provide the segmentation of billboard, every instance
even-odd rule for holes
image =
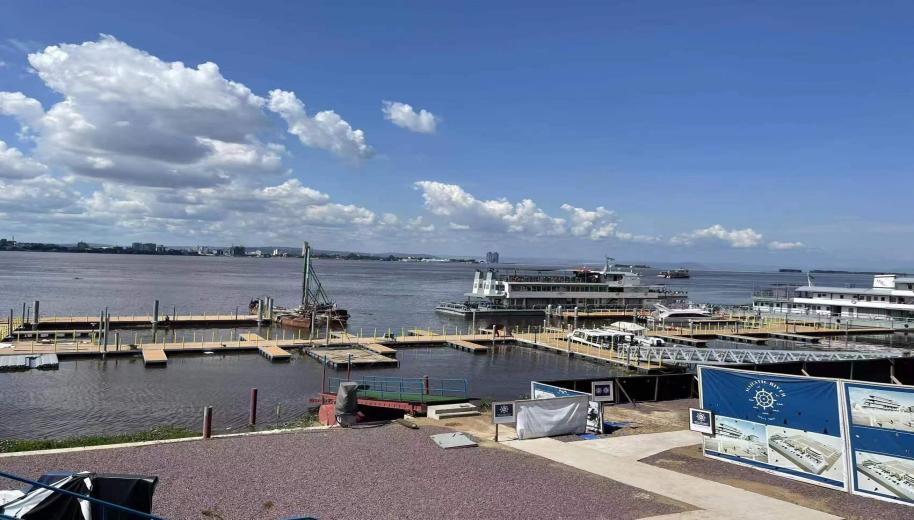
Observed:
[[[851,491],[856,494],[914,506],[914,388],[895,385],[845,381],[843,385],[849,435],[848,449],[851,467]]]
[[[837,380],[772,374],[706,366],[700,366],[699,383],[701,390],[701,408],[714,413],[714,435],[703,436],[703,452],[709,457],[750,466],[787,477],[837,489],[847,490],[847,477],[843,405]]]

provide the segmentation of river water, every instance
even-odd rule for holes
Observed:
[[[296,353],[289,364],[271,364],[254,353],[205,356],[170,356],[167,368],[145,369],[140,358],[63,360],[59,370],[0,373],[0,438],[66,437],[75,435],[129,432],[165,425],[199,427],[202,406],[214,405],[214,426],[219,430],[242,428],[246,422],[249,388],[258,387],[262,423],[280,423],[304,415],[321,384],[321,364]],[[113,314],[151,314],[154,300],[159,299],[164,313],[242,313],[252,297],[271,295],[279,305],[295,305],[301,294],[301,259],[152,256],[0,252],[0,312],[21,311],[22,302],[41,301],[41,315],[96,315],[107,306]],[[350,332],[420,327],[436,329],[468,326],[462,319],[437,315],[433,307],[442,300],[461,300],[470,287],[476,265],[457,263],[419,263],[329,260],[316,259],[315,268],[328,294],[351,314]],[[531,349],[501,348],[488,355],[476,355],[440,347],[400,350],[400,368],[358,370],[359,375],[467,379],[470,396],[511,400],[529,392],[529,380],[610,375],[616,368]],[[753,288],[776,283],[804,284],[804,274],[712,271],[693,271],[691,280],[659,280],[654,270],[645,271],[643,283],[665,283],[688,290],[692,300],[699,303],[748,304]],[[872,284],[870,275],[817,275],[819,285]],[[896,347],[910,340],[897,335],[879,340]]]

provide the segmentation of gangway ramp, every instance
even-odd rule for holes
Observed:
[[[661,363],[690,365],[694,364],[713,365],[781,363],[812,361],[837,361],[881,359],[903,355],[901,351],[861,352],[857,351],[806,350],[723,349],[719,348],[697,348],[673,346],[652,347],[644,346],[629,346],[623,345],[616,348],[618,355],[634,360]]]
[[[754,336],[749,336],[733,334],[718,334],[717,337],[720,340],[735,342],[752,344],[759,345],[765,344],[767,342],[766,338]]]

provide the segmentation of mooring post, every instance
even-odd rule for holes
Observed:
[[[20,322],[23,327],[26,326],[26,304],[27,303],[23,302],[22,307],[21,317],[21,321]]]
[[[430,389],[429,376],[424,374],[423,378],[423,382],[424,394],[427,395],[430,393]]]
[[[272,322],[274,314],[274,300],[271,296],[269,299],[269,320]]]
[[[257,408],[258,388],[252,388],[250,394],[250,402],[249,421],[249,425],[253,426],[256,425],[257,415]]]
[[[104,315],[104,330],[103,347],[103,351],[107,352],[108,339],[110,328],[110,316],[108,308],[106,307]]]
[[[259,298],[257,303],[258,311],[257,320],[257,324],[258,326],[262,324],[264,316],[264,300],[263,298]]]
[[[212,414],[212,405],[204,407],[202,435],[204,439],[209,439],[211,436]]]
[[[326,327],[326,335],[325,344],[328,345],[330,344],[330,314],[325,315]]]
[[[34,301],[33,322],[34,323],[36,330],[39,323],[39,302],[40,301],[36,300]]]
[[[577,329],[578,327],[578,306],[574,306],[573,325],[573,329]]]
[[[323,394],[326,390],[326,374],[327,358],[327,354],[324,354],[323,360],[322,363],[322,376],[321,391]]]
[[[347,369],[347,381],[351,381],[352,361],[352,355],[351,352],[348,356]]]

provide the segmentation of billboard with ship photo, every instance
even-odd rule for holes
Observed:
[[[883,497],[914,503],[914,460],[894,457],[858,451],[854,453],[856,489],[871,494],[879,495]]]
[[[715,427],[716,434],[712,436],[703,436],[703,447],[705,451],[727,455],[764,463],[768,461],[768,451],[765,441],[766,429],[765,425],[724,416],[717,416]]]
[[[853,469],[851,487],[853,493],[914,506],[914,423],[914,387],[901,385],[847,381],[843,383],[849,432],[849,452]]]
[[[843,405],[840,397],[838,380],[775,374],[711,366],[699,366],[700,407],[713,412],[717,420],[715,435],[702,440],[705,456],[752,467],[789,478],[837,489],[848,490]]]
[[[848,387],[849,412],[851,419],[851,424],[910,432],[914,432],[914,392],[885,387],[879,388],[855,386]]]
[[[846,469],[844,459],[844,442],[842,438],[833,436],[774,426],[768,426],[766,431],[769,450],[768,463],[782,468],[814,474],[836,481],[844,481]]]

